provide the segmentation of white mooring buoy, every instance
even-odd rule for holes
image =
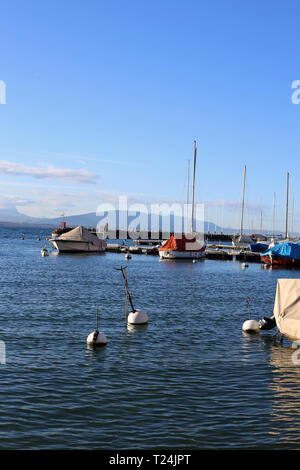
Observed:
[[[131,259],[131,254],[127,253],[125,256],[125,259]]]
[[[255,320],[246,320],[243,324],[242,329],[244,332],[249,333],[258,333],[260,332],[259,323]]]
[[[244,269],[248,268],[249,264],[248,266],[248,263],[244,262],[242,264],[242,269]]]
[[[96,330],[94,332],[90,333],[90,334],[87,338],[87,344],[93,346],[103,346],[107,344],[107,339],[105,335]]]
[[[41,255],[44,257],[49,255],[48,251],[46,247],[44,247],[41,251]]]
[[[122,274],[124,280],[126,293],[126,304],[125,311],[126,323],[132,325],[144,325],[148,323],[148,317],[145,311],[140,309],[135,309],[133,305],[133,304],[129,290],[126,273],[125,269],[122,265],[120,269],[116,268],[115,269],[119,270],[123,273]],[[128,315],[128,306],[129,302],[132,310]]]
[[[129,324],[136,325],[143,325],[148,323],[148,317],[146,313],[142,310],[137,310],[129,313],[128,318],[127,320]]]
[[[250,310],[250,300],[248,296],[246,300],[247,300],[248,308],[249,320],[247,320],[243,323],[242,328],[243,332],[250,333],[259,333],[260,331],[259,323],[255,320],[252,320],[250,317],[251,317]]]
[[[91,332],[87,338],[87,344],[90,346],[96,347],[105,346],[107,343],[107,339],[105,335],[103,333],[99,332],[98,325],[98,304],[96,307],[96,331],[95,329],[92,333]]]

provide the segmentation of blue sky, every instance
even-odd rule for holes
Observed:
[[[284,217],[286,173],[290,172],[291,199],[294,193],[294,230],[300,231],[299,196],[296,182],[300,172],[299,146],[300,106],[292,103],[292,82],[300,78],[299,47],[299,6],[296,2],[246,1],[134,1],[12,1],[1,2],[0,29],[0,79],[6,83],[6,105],[0,105],[1,140],[0,145],[0,207],[17,206],[19,211],[36,216],[54,216],[95,211],[102,202],[115,200],[120,195],[128,195],[129,201],[152,202],[185,201],[187,160],[193,158],[193,140],[197,139],[198,159],[196,186],[197,201],[206,203],[208,219],[220,224],[238,227],[243,168],[247,164],[246,213],[245,224],[258,228],[262,208],[264,228],[271,228],[273,196],[276,191],[276,228],[284,231]]]

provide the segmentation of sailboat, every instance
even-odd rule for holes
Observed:
[[[191,229],[191,231],[189,234],[180,233],[176,234],[172,234],[168,240],[159,248],[159,255],[161,259],[196,259],[203,258],[205,254],[206,245],[204,241],[200,241],[196,239],[196,235],[194,231],[194,204],[195,182],[196,160],[197,150],[196,141],[194,141],[194,155],[193,176],[192,199]],[[187,201],[189,196],[189,191],[188,189]],[[189,180],[189,170],[188,172],[188,182]],[[188,184],[189,187],[189,181]]]
[[[282,340],[283,336],[292,341],[300,341],[300,279],[277,279],[277,285],[273,311],[273,315],[271,318],[265,317],[259,322],[261,330],[268,330],[277,326]]]
[[[253,240],[248,236],[243,234],[243,230],[244,210],[245,190],[246,169],[246,165],[244,166],[243,185],[243,191],[242,204],[241,223],[240,234],[236,237],[234,237],[232,241],[232,245],[236,247],[248,247],[249,244],[253,242]]]
[[[286,216],[285,235],[285,239],[275,244],[274,242],[269,245],[269,250],[261,254],[261,260],[264,264],[282,266],[280,265],[289,266],[295,266],[300,267],[300,243],[290,242],[288,230],[289,217],[289,173],[287,173],[286,205]]]

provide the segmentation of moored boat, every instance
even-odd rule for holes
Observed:
[[[201,258],[205,256],[206,244],[196,239],[197,238],[193,235],[188,236],[184,234],[173,234],[158,250],[160,258],[167,259],[190,259]]]
[[[293,341],[300,341],[300,279],[278,279],[274,306],[274,317],[278,328],[281,334]]]
[[[192,198],[192,203],[191,207],[192,211],[191,216],[191,228],[190,233],[178,233],[172,234],[168,240],[158,249],[159,257],[163,259],[167,259],[171,260],[176,259],[188,259],[203,258],[205,255],[206,244],[203,236],[203,240],[199,240],[196,238],[196,234],[194,230],[194,207],[195,185],[196,160],[197,150],[196,141],[194,141],[194,156],[193,175]],[[188,209],[189,191],[189,171],[188,169],[187,198],[187,207]],[[188,213],[187,218],[188,220]]]
[[[51,244],[60,252],[64,253],[69,252],[104,252],[106,248],[107,244],[105,240],[100,239],[94,234],[90,232],[82,226],[79,226],[74,229],[62,234],[59,237],[50,239]]]
[[[250,246],[248,245],[253,243],[253,239],[247,235],[241,234],[240,235],[234,236],[232,240],[232,245],[235,247],[243,248],[247,248]]]
[[[266,252],[269,248],[269,245],[266,243],[262,243],[256,242],[258,243],[251,243],[249,246],[251,252],[260,253]]]
[[[275,245],[269,249],[265,252],[261,253],[261,261],[265,264],[273,265],[292,266],[296,266],[300,267],[300,243],[287,242],[283,242]]]

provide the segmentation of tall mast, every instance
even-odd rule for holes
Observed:
[[[189,205],[189,181],[190,165],[190,161],[188,158],[187,180],[187,196],[186,213],[186,221],[185,228],[187,231],[188,227],[188,223]]]
[[[273,204],[273,220],[272,229],[273,237],[274,239],[275,231],[275,214],[276,198],[276,193],[274,193]]]
[[[210,222],[209,215],[209,211],[207,208],[207,217],[208,229],[208,233],[210,233]]]
[[[241,225],[240,235],[242,236],[243,232],[243,225],[244,211],[244,207],[245,191],[245,187],[246,169],[246,164],[244,167],[243,185],[243,189],[242,206]]]
[[[285,237],[287,240],[288,236],[288,218],[289,200],[289,172],[287,172],[287,180],[286,197],[286,222]]]
[[[262,219],[263,221],[262,216],[263,218],[262,210],[261,208],[260,215],[260,233],[262,234],[263,230]]]
[[[197,151],[196,142],[194,139],[194,157],[193,174],[193,179],[192,196],[192,207],[191,224],[191,231],[193,234],[193,228],[194,210],[194,199],[195,183],[195,179],[196,161],[196,157]]]
[[[224,223],[224,201],[223,199],[222,212],[222,225],[221,234],[223,233]]]
[[[292,212],[291,229],[290,233],[292,238],[294,235],[293,236],[294,226],[293,228],[294,222],[294,189],[293,187],[292,196]]]

